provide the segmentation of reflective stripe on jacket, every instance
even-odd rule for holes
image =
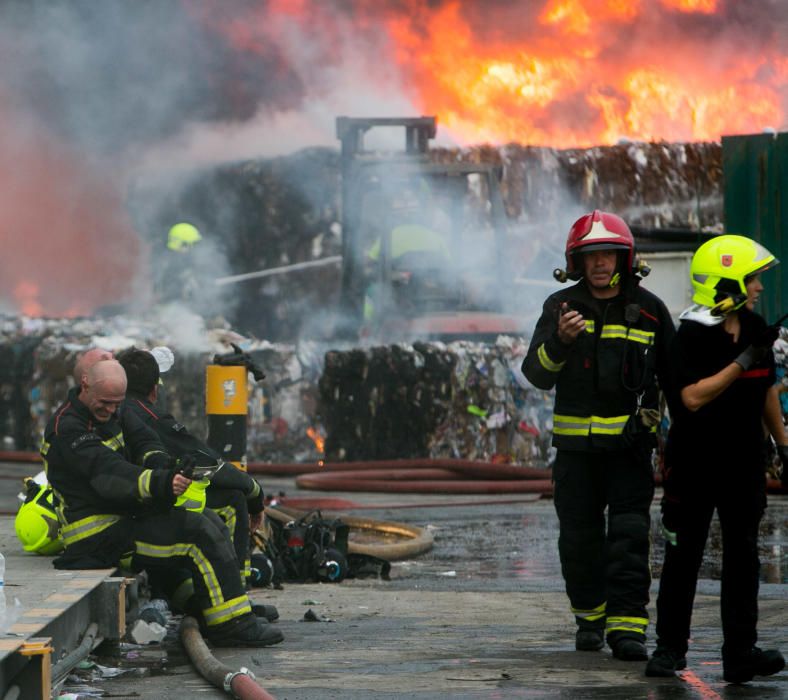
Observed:
[[[544,390],[555,389],[553,445],[562,449],[582,450],[595,449],[620,449],[623,445],[626,423],[637,409],[639,394],[642,408],[658,408],[658,384],[666,387],[668,346],[676,330],[666,307],[655,295],[634,285],[626,302],[623,293],[611,300],[598,300],[592,297],[583,280],[568,289],[553,294],[545,301],[542,314],[537,323],[521,370],[532,384]],[[557,333],[560,307],[564,302],[583,315],[586,325],[573,344],[566,345],[559,340]]]
[[[155,434],[138,420],[121,427],[116,415],[104,423],[96,421],[88,409],[78,398],[78,389],[72,389],[66,402],[60,406],[46,426],[41,451],[48,480],[57,494],[60,504],[58,511],[62,535],[67,547],[82,543],[99,534],[118,540],[125,539],[124,528],[108,529],[126,516],[146,512],[153,508],[167,507],[174,501],[168,482],[172,476],[169,470],[160,468],[169,464],[169,458]]]

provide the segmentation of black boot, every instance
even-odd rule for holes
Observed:
[[[777,650],[763,650],[754,646],[749,652],[723,659],[723,677],[725,681],[732,683],[745,683],[751,680],[756,676],[766,676],[778,673],[785,667],[785,660],[782,654]]]
[[[269,622],[273,622],[279,619],[279,614],[277,609],[274,605],[260,604],[252,604],[251,606],[253,614],[259,618],[264,618]]]
[[[665,646],[658,645],[652,656],[647,663],[645,671],[645,675],[649,677],[671,677],[675,676],[677,671],[685,669],[687,664],[685,656],[674,650]]]
[[[600,651],[604,646],[604,633],[602,629],[590,628],[579,628],[576,633],[576,650],[581,651]]]
[[[646,647],[643,641],[630,637],[617,638],[618,639],[611,643],[612,653],[615,658],[624,661],[644,661],[648,659],[648,655]]]
[[[250,613],[226,623],[208,628],[208,641],[215,647],[263,647],[283,642],[283,636],[280,630],[267,623],[254,615]]]

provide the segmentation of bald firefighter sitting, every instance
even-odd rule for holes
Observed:
[[[185,491],[191,481],[178,471],[178,464],[167,455],[153,432],[131,416],[121,427],[117,410],[125,397],[127,382],[124,370],[115,359],[96,362],[81,377],[79,386],[70,390],[66,402],[59,407],[47,425],[41,450],[49,481],[61,501],[61,534],[67,549],[55,562],[56,568],[109,568],[128,560],[132,569],[172,567],[174,572],[187,567],[192,573],[196,594],[209,641],[216,646],[266,646],[283,641],[281,632],[255,616],[238,575],[238,564],[232,547],[222,531],[204,515],[173,507],[174,499]]]

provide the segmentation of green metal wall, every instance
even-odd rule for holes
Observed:
[[[759,241],[781,260],[781,264],[763,276],[765,290],[759,311],[770,321],[788,311],[788,202],[788,133],[722,137],[725,231],[747,236]]]

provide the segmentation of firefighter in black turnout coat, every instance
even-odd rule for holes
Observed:
[[[553,444],[558,450],[553,470],[556,509],[559,520],[559,553],[568,596],[577,623],[576,650],[589,651],[602,649],[605,637],[615,657],[624,660],[645,660],[650,578],[649,559],[650,505],[655,491],[651,455],[656,442],[660,385],[666,381],[668,345],[676,330],[665,306],[656,296],[640,287],[635,268],[634,240],[626,223],[616,215],[596,210],[578,219],[570,230],[566,246],[566,276],[578,284],[547,297],[521,370],[537,388],[555,389]]]
[[[175,457],[183,457],[187,455],[202,455],[208,462],[215,463],[220,457],[170,414],[162,413],[155,403],[158,391],[160,374],[158,364],[151,353],[137,348],[130,348],[119,353],[117,358],[126,372],[128,382],[127,395],[123,405],[123,415],[132,414],[155,432],[169,454]],[[244,584],[249,575],[250,563],[250,530],[256,530],[261,524],[264,505],[264,492],[257,481],[231,464],[226,464],[214,476],[206,493],[206,506],[216,512],[225,522],[232,538],[237,557],[241,565],[241,574]]]
[[[124,369],[114,359],[96,362],[81,378],[80,386],[71,390],[65,403],[59,407],[47,425],[41,450],[48,479],[58,497],[61,534],[67,549],[54,563],[58,568],[102,568],[127,563],[134,569],[170,567],[190,569],[208,639],[216,646],[264,646],[282,641],[282,633],[256,618],[238,575],[238,564],[232,548],[224,533],[203,515],[172,507],[176,496],[184,492],[190,482],[178,469],[155,436],[146,426],[130,417],[121,427],[117,411],[125,396],[126,380]]]

